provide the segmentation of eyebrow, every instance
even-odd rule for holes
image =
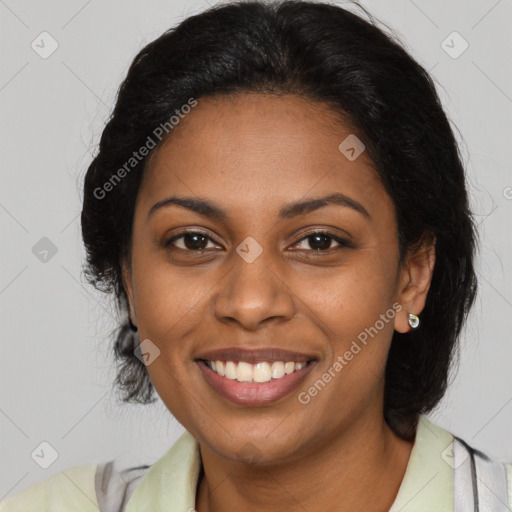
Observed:
[[[286,204],[279,209],[279,219],[288,219],[309,213],[327,205],[332,204],[349,208],[361,214],[370,220],[371,217],[367,210],[360,203],[341,193],[334,193],[326,196]],[[202,198],[171,196],[156,203],[151,207],[148,213],[148,218],[158,210],[171,205],[177,205],[185,208],[207,217],[225,222],[229,217],[228,213],[210,201]]]

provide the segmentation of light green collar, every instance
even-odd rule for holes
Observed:
[[[153,464],[141,479],[127,505],[126,512],[139,512],[143,510],[150,510],[156,512],[186,512],[194,509],[196,489],[201,463],[199,445],[189,432],[185,431],[165,455]]]
[[[395,500],[389,512],[444,512],[453,512],[454,491],[453,486],[453,470],[450,464],[451,444],[453,440],[453,434],[434,424],[425,415],[420,415],[414,443],[404,477]]]
[[[452,468],[445,459],[453,438],[452,434],[430,422],[426,416],[420,416],[415,441],[404,477],[395,501],[389,512],[453,512],[453,493]],[[201,466],[199,444],[187,430],[182,435],[163,457],[153,464],[142,478],[129,501],[126,512],[138,512],[142,510],[150,510],[154,512],[182,512],[194,509],[197,482]]]

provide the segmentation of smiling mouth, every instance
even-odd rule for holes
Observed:
[[[260,362],[253,364],[243,361],[218,361],[199,360],[214,372],[220,376],[226,379],[249,383],[267,383],[276,380],[281,379],[287,375],[290,375],[301,370],[313,362],[313,360],[297,362],[291,361],[286,361]]]

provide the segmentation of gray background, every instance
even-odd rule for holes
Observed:
[[[115,309],[108,299],[84,284],[81,275],[82,249],[79,233],[80,183],[114,101],[116,91],[138,49],[184,18],[209,6],[207,1],[64,0],[0,0],[1,68],[0,74],[1,144],[0,230],[2,254],[0,270],[0,308],[2,341],[0,415],[1,443],[0,500],[66,468],[115,458],[127,463],[151,463],[164,454],[183,430],[160,402],[148,407],[118,405],[110,386],[115,374],[109,351],[109,334],[115,323]],[[463,157],[468,169],[473,208],[477,216],[482,243],[478,267],[481,291],[463,339],[460,368],[440,408],[430,418],[494,457],[512,462],[512,345],[510,341],[512,306],[512,245],[510,231],[512,216],[512,142],[511,0],[389,0],[385,2],[374,0],[361,2],[368,10],[399,32],[408,49],[433,75],[446,110],[460,131]],[[46,469],[41,468],[30,455],[45,440],[58,452],[58,458]],[[52,47],[47,35],[42,44],[40,33],[46,31],[58,42],[58,49],[45,60],[31,48],[32,41],[46,51]],[[470,47],[455,59],[465,43],[452,32],[457,31]],[[48,241],[38,242],[46,236],[58,251],[53,256]]]

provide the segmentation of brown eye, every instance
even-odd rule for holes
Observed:
[[[308,235],[295,244],[294,247],[296,247],[300,250],[312,250],[316,252],[326,252],[332,249],[348,247],[352,245],[347,241],[328,232],[318,231]],[[337,245],[336,247],[331,247],[334,241]],[[300,247],[301,244],[308,245]]]
[[[174,248],[196,252],[208,249],[208,242],[213,242],[211,238],[204,233],[198,232],[188,231],[175,236],[168,240],[165,244],[166,247],[172,246]]]

